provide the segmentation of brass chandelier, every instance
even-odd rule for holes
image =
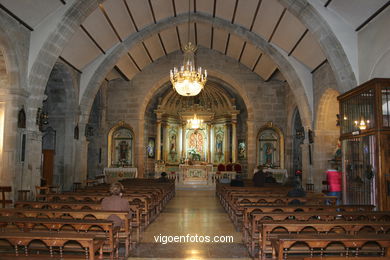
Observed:
[[[194,118],[189,119],[187,120],[187,124],[189,125],[191,129],[196,129],[194,130],[201,129],[203,126],[203,121],[202,119],[198,119],[196,114],[194,114]]]
[[[183,63],[180,69],[174,67],[173,70],[170,70],[170,80],[172,84],[174,89],[179,95],[186,96],[194,96],[198,95],[203,88],[207,80],[207,71],[202,72],[202,68],[200,67],[196,68],[195,63],[195,53],[197,49],[195,45],[190,42],[190,0],[189,1],[188,29],[188,42],[184,48],[184,54]]]

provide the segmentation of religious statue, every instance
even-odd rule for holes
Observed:
[[[246,148],[245,141],[241,140],[240,142],[239,140],[238,147],[238,156],[240,159],[244,159],[246,156]]]
[[[125,160],[127,159],[128,147],[128,145],[126,141],[121,141],[119,145],[119,159],[120,161]]]
[[[155,140],[154,138],[149,138],[148,142],[147,151],[148,154],[148,158],[154,158],[155,156],[154,154]]]
[[[176,153],[176,134],[172,134],[170,142],[170,153]]]
[[[264,145],[265,155],[264,153],[265,159],[265,163],[269,165],[271,165],[273,162],[273,150],[274,150],[272,145],[271,143],[267,143]]]
[[[216,153],[218,154],[222,154],[222,150],[223,146],[222,136],[221,135],[217,135],[216,138]]]

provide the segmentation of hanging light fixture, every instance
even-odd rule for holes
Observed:
[[[195,63],[195,53],[197,49],[195,45],[190,42],[190,0],[189,1],[188,28],[188,42],[184,48],[184,55],[182,67],[178,68],[174,67],[174,69],[170,71],[170,80],[175,90],[179,95],[186,96],[194,96],[198,95],[203,88],[207,80],[207,71],[202,72],[202,68],[200,67],[196,68]]]
[[[368,125],[370,124],[370,121],[368,120],[364,120],[362,117],[360,121],[356,121],[354,122],[356,127],[360,129],[361,130],[366,130]]]
[[[189,125],[191,129],[199,129],[201,128],[203,124],[203,120],[202,119],[198,119],[196,115],[197,114],[194,114],[194,118],[187,120],[187,122]]]

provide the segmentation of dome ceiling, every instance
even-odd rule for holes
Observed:
[[[208,114],[212,113],[214,117],[230,116],[233,113],[237,113],[235,103],[235,99],[230,97],[230,95],[221,87],[216,83],[209,80],[206,84],[205,88],[201,91],[199,95],[192,97],[187,97],[181,96],[175,91],[171,88],[163,98],[158,106],[158,111],[162,112],[167,115],[175,117],[181,114],[185,114],[188,112],[191,116],[195,113],[200,114]]]
[[[61,58],[81,72],[87,66],[98,57],[105,54],[112,47],[149,25],[156,24],[168,19],[188,12],[188,2],[183,0],[106,0],[82,23],[62,52]],[[284,53],[295,58],[310,70],[313,70],[326,60],[319,45],[311,33],[297,18],[290,13],[276,0],[192,0],[192,12],[222,19],[236,25],[243,27],[267,40],[271,44],[277,46]],[[266,80],[278,69],[273,61],[259,49],[234,34],[209,24],[197,23],[191,23],[191,41],[200,46],[218,51],[237,60]],[[118,60],[114,71],[106,77],[110,79],[120,76],[130,79],[145,67],[161,57],[182,49],[187,41],[187,24],[182,24],[164,30],[137,44]],[[69,5],[74,1],[64,0],[0,0],[0,7],[7,12],[18,19],[23,25],[32,31],[39,28],[41,24],[52,19],[62,12],[65,6]],[[358,29],[367,19],[374,15],[388,0],[312,0],[344,18],[351,27]]]

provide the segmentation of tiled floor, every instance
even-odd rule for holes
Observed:
[[[175,198],[171,200],[165,209],[160,215],[147,229],[143,234],[142,241],[132,253],[130,259],[216,259],[220,260],[225,259],[250,259],[242,243],[242,238],[241,233],[235,231],[234,227],[229,218],[220,205],[215,195],[215,191],[205,191],[180,190],[176,192]],[[233,242],[227,243],[183,243],[187,238],[188,233],[188,239],[195,239],[195,235],[202,236],[210,236],[210,240],[215,236],[232,236]],[[154,240],[157,236],[182,236],[182,243],[171,243],[163,244]]]

